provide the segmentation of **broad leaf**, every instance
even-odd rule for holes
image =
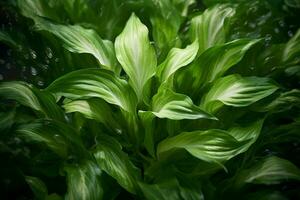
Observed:
[[[285,63],[294,61],[294,59],[299,62],[300,46],[299,48],[300,36],[300,30],[298,30],[294,36],[286,43],[282,54],[282,61],[285,62]]]
[[[158,183],[152,184],[150,184],[140,183],[140,186],[144,196],[145,196],[147,200],[159,199],[160,200],[180,200],[184,199],[191,200],[203,200],[204,198],[200,188],[197,188],[198,184],[192,183],[188,183],[190,184],[189,186],[185,185],[184,185],[175,178],[170,178],[165,180]],[[193,184],[194,188],[190,186]]]
[[[47,90],[57,94],[57,95],[64,96],[71,99],[86,99],[94,97],[100,98],[111,104],[117,105],[126,111],[130,112],[134,112],[137,102],[136,97],[134,93],[126,81],[119,78],[111,72],[106,70],[100,69],[84,69],[82,70],[74,71],[59,78],[52,83],[47,89]]]
[[[209,112],[214,112],[218,109],[224,104],[230,106],[237,107],[241,107],[248,106],[270,95],[275,92],[278,88],[276,85],[272,84],[268,78],[250,77],[243,78],[237,75],[230,75],[216,81],[212,87],[206,95],[202,100],[201,107],[205,110]]]
[[[194,156],[202,160],[209,162],[213,162],[220,163],[230,159],[240,152],[240,148],[246,143],[244,142],[240,142],[230,135],[226,131],[220,130],[215,129],[214,130],[187,132],[182,133],[174,137],[168,138],[159,143],[157,151],[158,155],[173,149],[179,148],[184,149]]]
[[[118,128],[119,126],[113,116],[112,111],[109,105],[104,101],[100,99],[92,98],[91,99],[83,100],[75,100],[67,103],[63,105],[63,106],[66,111],[66,113],[78,112],[84,115],[86,118],[93,119],[104,124],[105,125],[109,128]]]
[[[93,55],[99,62],[106,69],[114,71],[118,73],[119,71],[115,55],[113,44],[110,40],[103,40],[94,30],[90,29],[86,29],[79,25],[63,25],[55,24],[43,19],[39,19],[35,20],[37,29],[42,30],[48,31],[60,38],[63,42],[63,46],[70,51],[76,53],[88,53]]]
[[[185,8],[181,11],[181,10],[176,9],[176,5],[173,4],[177,3],[170,0],[163,0],[159,1],[151,0],[153,7],[150,13],[150,19],[152,26],[152,33],[155,44],[159,50],[158,54],[164,56],[169,49],[179,40],[178,33],[181,24],[183,20],[180,11],[181,13]],[[185,0],[186,6],[191,2]]]
[[[17,47],[18,45],[15,41],[7,32],[1,31],[0,32],[0,41],[9,45],[13,47]]]
[[[116,179],[119,184],[124,188],[130,192],[136,194],[138,187],[137,182],[139,178],[139,172],[131,162],[127,154],[122,151],[122,147],[115,139],[108,136],[105,136],[100,138],[98,143],[94,152],[94,156],[100,168],[115,179]]]
[[[125,27],[121,34],[116,38],[115,43],[116,55],[118,60],[129,77],[130,83],[134,89],[140,101],[143,95],[143,90],[146,83],[156,72],[156,65],[157,63],[155,51],[148,38],[148,30],[146,26],[142,24],[138,17],[134,14],[132,14]]]
[[[207,49],[215,45],[225,43],[226,39],[226,34],[228,27],[228,23],[226,23],[226,20],[233,16],[235,12],[234,8],[231,7],[225,4],[221,5],[217,5],[204,11],[204,13],[198,16],[194,17],[191,21],[191,26],[190,30],[191,36],[192,41],[198,39],[199,45],[198,56]]]
[[[38,178],[30,176],[26,176],[25,179],[28,184],[30,187],[36,198],[37,199],[45,199],[48,194],[48,191],[46,185]]]
[[[159,65],[157,75],[159,76],[162,83],[168,80],[168,78],[172,76],[177,70],[187,65],[193,61],[197,54],[198,50],[198,43],[196,40],[195,42],[183,49],[175,48],[171,49],[167,57],[163,63]]]
[[[44,144],[49,148],[60,156],[65,158],[71,154],[75,155],[79,157],[86,157],[87,153],[83,145],[81,140],[75,131],[64,123],[59,122],[51,120],[37,120],[33,122],[19,127],[18,126],[17,132],[21,134],[23,138],[27,140]]]
[[[191,91],[191,93],[197,93],[208,84],[212,82],[223,75],[228,70],[240,61],[248,50],[250,48],[260,40],[243,39],[239,39],[222,45],[212,47],[207,50],[202,54],[184,71],[177,77],[177,81],[179,85],[179,87],[184,86],[185,91]]]
[[[64,120],[64,116],[62,111],[58,106],[53,95],[45,91],[41,91],[23,82],[18,82],[14,81],[16,82],[4,82],[0,84],[0,96],[3,96],[4,98],[14,100],[23,105],[31,108],[34,110],[38,111],[48,118],[51,118],[60,120]]]
[[[255,165],[250,168],[245,170],[240,173],[237,180],[239,184],[245,183],[264,184],[270,185],[273,184],[278,184],[284,181],[291,180],[296,180],[300,181],[300,169],[292,163],[289,161],[275,156],[271,156],[262,160]]]
[[[244,152],[248,150],[250,146],[254,144],[259,136],[262,128],[263,122],[263,120],[260,120],[253,123],[249,124],[248,124],[245,126],[239,126],[231,128],[228,131],[228,133],[240,142],[246,142],[242,148],[241,149],[240,153]]]
[[[83,200],[101,200],[103,196],[103,192],[102,185],[106,183],[101,182],[101,176],[102,172],[100,168],[92,161],[91,160],[87,160],[77,165],[73,165],[67,166],[64,168],[67,174],[67,179],[68,191],[66,196],[66,200],[82,199]]]
[[[166,118],[174,120],[191,119],[198,119],[202,118],[209,119],[216,119],[216,118],[202,110],[197,106],[193,104],[192,100],[187,96],[173,92],[170,88],[166,88],[162,87],[157,94],[153,97],[152,106],[152,113],[156,116],[160,118]]]

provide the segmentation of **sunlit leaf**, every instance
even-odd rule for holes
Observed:
[[[243,78],[237,75],[231,75],[220,79],[216,81],[212,87],[203,99],[201,105],[201,107],[205,110],[209,112],[213,112],[220,108],[224,104],[228,106],[239,107],[249,106],[249,105],[254,103],[270,95],[278,89],[277,85],[272,84],[268,78],[250,77]]]
[[[100,98],[111,104],[117,105],[126,111],[132,112],[135,110],[136,102],[136,97],[134,93],[126,81],[119,78],[111,72],[106,70],[98,69],[85,69],[81,70],[75,71],[61,77],[53,82],[47,89],[47,90],[57,94],[57,95],[64,96],[71,99],[86,99],[94,97]]]
[[[202,110],[197,106],[193,104],[192,100],[187,96],[173,92],[171,89],[165,88],[161,88],[157,94],[153,97],[152,108],[152,113],[156,116],[160,118],[166,118],[174,120],[191,119],[198,119],[202,118],[209,119],[216,119],[216,118]]]
[[[163,82],[167,81],[169,77],[173,74],[179,69],[187,65],[193,61],[197,54],[198,48],[198,43],[196,40],[195,42],[183,49],[175,48],[171,49],[171,50],[168,55],[164,62],[157,68],[159,68],[157,73],[160,78],[161,82]]]
[[[191,21],[191,29],[190,27],[191,38],[193,41],[198,39],[199,45],[198,56],[207,49],[215,45],[225,43],[226,39],[226,33],[228,28],[228,24],[226,21],[235,14],[235,9],[225,4],[222,5],[217,5],[204,11],[204,13],[198,16],[194,17]]]
[[[189,132],[182,133],[176,136],[168,138],[159,143],[157,151],[158,154],[161,154],[170,150],[178,148],[183,149],[187,151],[192,155],[202,160],[209,162],[215,162],[220,163],[230,159],[236,155],[239,151],[242,146],[243,146],[244,142],[240,142],[226,132],[226,131],[214,129],[216,130],[199,131]]]
[[[60,38],[63,42],[63,46],[70,51],[76,53],[88,53],[93,55],[99,62],[104,68],[117,72],[119,71],[115,55],[113,44],[110,40],[103,40],[94,30],[85,28],[79,25],[65,25],[55,24],[43,19],[37,19],[35,25],[38,30],[48,31]]]
[[[150,43],[148,36],[148,30],[146,26],[142,24],[138,17],[134,14],[132,14],[125,27],[121,34],[116,38],[115,43],[116,55],[118,60],[129,77],[130,83],[134,89],[137,95],[140,100],[142,99],[143,91],[145,85],[148,80],[155,74],[157,61],[155,51],[153,47]]]

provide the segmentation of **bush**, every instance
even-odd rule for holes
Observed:
[[[300,92],[299,87],[300,65],[300,54],[299,5],[300,1],[234,1],[136,0],[125,1],[119,0],[67,0],[63,1],[17,0],[1,3],[3,11],[11,21],[3,25],[0,37],[4,49],[8,50],[8,55],[2,57],[6,68],[2,76],[5,80],[0,83],[0,95],[2,99],[0,107],[1,155],[6,162],[1,167],[1,188],[6,199],[139,199],[159,200],[226,199],[300,199],[300,172],[299,168]]]

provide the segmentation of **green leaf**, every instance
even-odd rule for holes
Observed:
[[[140,186],[142,190],[143,194],[147,200],[159,199],[160,200],[180,200],[184,199],[189,200],[203,200],[204,198],[200,188],[196,188],[197,185],[193,183],[188,183],[191,185],[182,185],[182,183],[177,180],[177,179],[173,177],[168,179],[158,182],[160,183],[150,184],[140,183]]]
[[[99,139],[99,143],[98,143],[94,152],[94,156],[100,168],[115,179],[116,179],[119,184],[128,191],[136,195],[138,188],[137,181],[139,178],[139,172],[131,162],[127,154],[122,151],[122,146],[113,138],[106,135]]]
[[[218,109],[224,104],[228,106],[239,107],[249,106],[250,105],[270,95],[276,91],[278,87],[271,83],[268,78],[250,77],[243,78],[238,75],[230,75],[216,81],[212,87],[202,100],[201,107],[205,110],[212,113]]]
[[[92,161],[90,159],[79,164],[67,166],[64,168],[67,173],[67,179],[68,191],[66,196],[66,200],[72,200],[76,199],[87,200],[102,200],[103,195],[103,191],[102,186],[105,183],[102,183],[101,178],[102,170]]]
[[[134,93],[126,81],[119,78],[111,72],[103,69],[84,69],[72,72],[61,77],[54,81],[47,89],[48,90],[61,96],[64,96],[70,99],[86,99],[94,97],[100,98],[111,104],[117,105],[126,111],[131,112],[135,112],[137,102],[136,97]]]
[[[166,52],[167,51],[176,44],[177,41],[180,40],[178,36],[178,32],[181,24],[183,20],[181,14],[191,2],[187,1],[183,2],[188,5],[183,5],[183,8],[177,9],[175,4],[180,2],[176,2],[169,0],[163,0],[159,1],[151,0],[153,7],[150,13],[150,19],[152,26],[152,33],[155,44],[159,50],[158,54],[165,56]]]
[[[296,33],[285,45],[284,50],[283,48],[282,58],[282,62],[286,62],[285,63],[294,61],[294,59],[299,62],[300,46],[299,48],[300,38],[300,28]]]
[[[119,71],[115,55],[113,44],[110,40],[103,40],[94,30],[85,28],[79,25],[65,25],[55,24],[40,18],[34,21],[37,23],[35,25],[38,30],[48,31],[55,35],[63,41],[63,46],[68,50],[75,53],[85,53],[92,54],[99,62],[104,68],[118,73]]]
[[[212,82],[218,78],[224,75],[224,73],[240,61],[248,50],[260,40],[244,39],[240,39],[221,45],[215,46],[210,48],[201,54],[185,71],[181,72],[177,78],[178,83],[179,87],[184,86],[186,91],[190,91],[197,94],[201,88],[203,88],[208,84]]]
[[[149,154],[153,157],[155,157],[155,140],[154,136],[155,122],[155,115],[152,114],[154,113],[147,111],[139,111],[139,113],[138,114],[144,127],[145,131],[144,141],[144,145]]]
[[[187,96],[173,92],[171,89],[162,87],[163,88],[160,88],[158,93],[153,97],[152,106],[152,113],[156,116],[160,118],[166,118],[174,120],[191,119],[198,119],[202,118],[209,119],[216,119],[215,117],[206,112],[202,110],[197,106],[193,104],[192,100]]]
[[[91,99],[83,100],[75,100],[67,103],[63,105],[64,109],[65,109],[66,113],[78,112],[82,114],[87,118],[89,119],[93,119],[104,124],[105,125],[109,128],[113,127],[114,128],[118,128],[119,126],[115,119],[114,119],[112,111],[109,105],[104,101],[100,99],[92,98]]]
[[[183,49],[175,48],[171,49],[171,50],[167,56],[167,57],[163,63],[159,65],[157,74],[160,78],[161,82],[163,83],[168,80],[168,78],[172,76],[177,70],[189,64],[193,61],[197,54],[198,50],[198,41],[196,41],[189,45]]]
[[[9,45],[13,47],[17,47],[18,45],[15,41],[7,32],[1,31],[0,32],[0,41]]]
[[[284,0],[287,5],[293,8],[298,8],[299,10],[300,6],[300,1],[298,0]]]
[[[45,91],[41,91],[26,83],[22,82],[15,81],[13,82],[6,82],[0,83],[0,96],[3,96],[4,98],[14,100],[23,105],[31,108],[37,111],[38,111],[44,115],[48,118],[58,119],[63,121],[64,119],[64,115],[62,111],[56,103],[55,99],[52,94],[49,93]]]
[[[240,152],[241,147],[246,143],[244,142],[238,142],[235,138],[228,134],[228,132],[221,130],[213,129],[211,130],[203,131],[185,132],[178,135],[174,137],[168,138],[159,143],[157,151],[158,155],[173,149],[179,148],[188,151],[192,155],[197,158],[209,162],[213,162],[220,163],[230,159]]]
[[[45,199],[48,194],[48,191],[46,185],[38,178],[30,176],[26,176],[25,179],[28,184],[33,192],[35,197],[35,198],[40,200]]]
[[[192,41],[198,39],[199,45],[198,56],[207,49],[215,45],[225,43],[226,39],[226,33],[228,28],[228,24],[226,21],[234,15],[235,9],[225,4],[222,5],[217,5],[211,8],[205,10],[203,14],[195,17],[191,20],[191,25],[190,29],[191,37]]]
[[[16,111],[14,110],[7,112],[1,112],[0,115],[0,130],[2,133],[7,129],[8,129],[13,125],[16,113]]]
[[[239,175],[237,180],[238,182],[237,184],[247,183],[262,184],[270,185],[274,184],[278,184],[284,181],[291,180],[296,180],[300,181],[300,172],[299,168],[289,161],[275,156],[270,156],[259,162],[255,165],[250,168],[243,171]]]
[[[79,157],[86,157],[86,151],[83,145],[81,140],[75,131],[66,124],[57,121],[49,120],[43,119],[45,120],[37,120],[31,123],[18,127],[17,132],[21,134],[25,139],[35,142],[41,143],[46,145],[53,151],[61,157],[66,158],[70,153]]]
[[[242,142],[246,142],[240,150],[240,153],[242,153],[248,150],[250,146],[254,144],[259,136],[262,128],[263,122],[263,120],[259,120],[253,123],[243,126],[239,126],[231,128],[228,131],[229,134],[234,137],[237,141]]]
[[[53,0],[48,1],[38,0],[17,0],[17,5],[23,15],[30,18],[34,19],[38,16],[46,17],[52,19],[57,19],[57,13],[55,16],[55,9],[53,9],[53,5],[50,4],[53,3],[55,4]],[[51,7],[52,5],[52,9]]]
[[[129,77],[130,83],[134,89],[137,95],[139,100],[143,99],[142,96],[144,87],[148,80],[154,75],[156,71],[156,67],[157,63],[155,51],[148,38],[148,30],[146,26],[142,24],[138,17],[133,13],[130,18],[127,22],[125,27],[121,34],[116,38],[115,43],[116,55],[118,60]]]

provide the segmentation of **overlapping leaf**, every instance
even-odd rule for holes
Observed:
[[[284,181],[289,180],[296,180],[300,181],[300,169],[292,163],[290,161],[274,156],[270,156],[253,166],[249,169],[242,171],[237,181],[240,183],[244,183],[265,184],[269,185],[273,184],[277,184]]]
[[[66,113],[78,112],[84,115],[86,118],[93,119],[102,123],[110,128],[112,127],[116,128],[118,127],[118,123],[116,121],[113,116],[112,111],[108,104],[104,101],[100,99],[92,98],[91,99],[83,100],[75,100],[67,103],[63,106],[66,111]]]
[[[260,40],[243,39],[239,39],[234,41],[221,45],[210,48],[201,54],[187,69],[180,73],[177,79],[179,86],[183,86],[186,91],[190,90],[190,93],[198,93],[199,90],[223,75],[228,70],[240,61],[248,50]]]
[[[79,157],[86,157],[87,154],[81,140],[75,131],[64,123],[59,122],[51,120],[37,120],[33,122],[19,127],[18,126],[17,132],[21,134],[25,139],[31,141],[47,145],[49,148],[60,156],[64,158],[71,154],[75,155]]]
[[[4,98],[14,100],[23,105],[31,108],[34,110],[38,111],[48,118],[58,119],[59,120],[63,120],[64,116],[62,110],[57,106],[54,96],[49,93],[45,91],[40,91],[32,86],[29,85],[23,82],[4,82],[0,84],[0,96],[3,96]]]
[[[131,85],[134,89],[140,101],[143,96],[143,90],[146,83],[156,72],[156,67],[157,61],[155,51],[153,47],[150,43],[148,36],[148,30],[146,26],[142,24],[138,17],[134,14],[132,14],[125,27],[121,34],[117,37],[115,43],[116,55],[118,60],[129,77]]]

